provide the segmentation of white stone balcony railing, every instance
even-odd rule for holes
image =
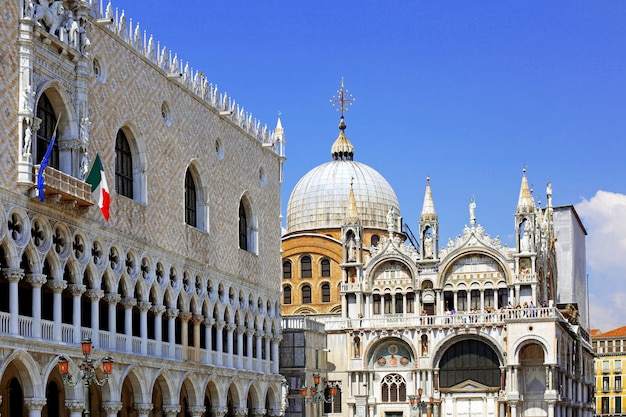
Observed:
[[[94,343],[94,348],[109,353],[113,356],[117,353],[128,355],[136,355],[160,360],[164,359],[180,361],[189,361],[209,365],[234,367],[242,370],[269,373],[278,373],[278,363],[269,359],[269,351],[266,359],[254,358],[209,350],[203,348],[197,349],[191,346],[184,348],[181,344],[174,345],[172,350],[170,343],[166,341],[161,342],[134,336],[129,338],[124,334],[113,333],[106,331],[99,331],[94,335],[92,329],[87,327],[80,327],[80,335],[75,334],[76,330],[73,325],[64,323],[60,325],[60,329],[55,329],[54,322],[47,320],[40,320],[39,337],[35,336],[37,330],[32,317],[24,316],[19,316],[17,326],[18,334],[11,334],[11,315],[7,312],[0,312],[0,343],[4,343],[3,338],[8,344],[16,336],[34,341],[48,343],[55,348],[61,345],[74,345],[80,351],[80,341],[85,337],[91,338]],[[307,320],[308,326],[323,330],[323,324]]]
[[[480,326],[493,326],[502,325],[510,321],[520,321],[562,317],[556,308],[527,308],[523,309],[508,309],[491,313],[468,313],[460,312],[456,314],[442,315],[435,316],[431,315],[422,316],[406,314],[382,315],[376,315],[371,318],[348,318],[324,317],[320,318],[320,322],[324,323],[326,331],[333,331],[358,328],[370,329],[413,328],[451,327]]]

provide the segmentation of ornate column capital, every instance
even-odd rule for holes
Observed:
[[[214,318],[210,317],[207,317],[204,322],[207,327],[212,327],[215,323],[216,322]]]
[[[152,311],[155,315],[156,316],[161,316],[165,313],[166,309],[167,308],[163,305],[153,305],[152,307]]]
[[[135,410],[137,411],[138,415],[143,415],[147,416],[153,408],[153,404],[151,403],[137,403],[133,404]]]
[[[204,412],[206,411],[206,407],[204,406],[190,406],[189,405],[188,410],[192,417],[201,417]]]
[[[225,326],[226,325],[225,321],[221,320],[217,320],[215,323],[215,327],[219,330],[222,330]]]
[[[70,284],[69,287],[70,292],[73,296],[80,297],[86,290],[86,286],[82,284]]]
[[[256,332],[256,330],[254,329],[247,329],[246,332],[247,335],[250,336],[254,336],[254,335]]]
[[[247,328],[244,326],[238,326],[236,329],[237,334],[243,334],[247,332]]]
[[[66,281],[53,279],[55,280],[49,280],[46,285],[51,288],[54,293],[59,293],[66,289],[68,285]]]
[[[234,411],[234,415],[237,417],[246,417],[248,413],[248,409],[246,408],[236,408]]]
[[[272,340],[271,341],[276,344],[280,344],[281,340],[282,342],[282,337],[278,336],[280,337],[272,337]]]
[[[138,307],[141,313],[142,312],[146,312],[150,310],[152,306],[153,305],[149,302],[145,301],[142,301],[138,303]]]
[[[24,403],[29,410],[30,411],[38,411],[40,412],[46,404],[47,402],[46,398],[26,398],[25,400],[24,398]]]
[[[24,270],[19,268],[3,268],[2,270],[3,274],[8,281],[13,282],[21,280],[24,276]]]
[[[90,289],[86,291],[86,296],[92,301],[98,301],[104,297],[104,291],[100,289]]]
[[[163,405],[162,408],[166,416],[173,416],[181,412],[181,406],[177,404],[169,404],[167,405]]]
[[[80,400],[65,400],[65,407],[69,409],[72,412],[79,413],[77,412],[82,412],[84,409],[84,401]]]
[[[43,284],[45,284],[47,280],[47,276],[44,274],[34,273],[32,274],[28,274],[25,276],[27,281],[32,287],[39,288],[43,286]]]
[[[213,415],[215,417],[223,417],[227,414],[227,410],[228,411],[226,407],[212,407]]]
[[[185,311],[179,313],[179,318],[180,316],[181,321],[188,322],[192,317],[192,313],[187,311]]]
[[[116,414],[123,409],[123,402],[115,402],[109,401],[107,402],[103,402],[101,406],[104,411],[109,415],[114,414]]]
[[[179,314],[179,310],[174,308],[168,308],[166,311],[166,317],[169,319],[173,319],[177,318]]]
[[[204,320],[204,316],[200,315],[193,315],[192,319],[192,323],[195,325],[197,325],[201,324]]]
[[[120,303],[124,308],[125,309],[131,309],[135,306],[137,305],[137,299],[128,297],[121,299]]]
[[[104,300],[109,304],[114,305],[118,304],[121,300],[121,295],[116,293],[109,293],[104,295]]]

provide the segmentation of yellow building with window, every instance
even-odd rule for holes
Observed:
[[[595,360],[596,398],[596,415],[601,416],[621,416],[626,414],[623,402],[625,393],[624,392],[622,382],[624,374],[623,366],[626,364],[626,325],[603,333],[598,330],[592,331],[592,344],[597,356]]]

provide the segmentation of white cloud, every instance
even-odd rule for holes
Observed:
[[[583,222],[588,233],[586,242],[590,300],[590,319],[592,328],[598,328],[602,331],[608,331],[626,324],[626,285],[624,285],[623,275],[626,270],[626,195],[599,190],[590,200],[584,200],[575,207]]]

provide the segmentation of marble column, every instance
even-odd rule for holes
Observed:
[[[42,299],[41,292],[42,285],[46,283],[46,274],[28,274],[26,277],[27,282],[32,286],[32,315],[33,319],[32,336],[35,339],[41,339],[42,335],[41,316]]]
[[[227,333],[227,366],[231,368],[233,367],[233,351],[234,353],[233,338],[234,330],[235,330],[237,326],[233,323],[229,323],[226,325]]]
[[[62,341],[62,294],[63,290],[67,288],[67,282],[60,280],[49,280],[46,285],[47,285],[52,289],[53,293],[53,319],[54,323],[53,328],[53,337],[55,341]]]
[[[205,326],[205,335],[207,355],[207,364],[214,364],[215,362],[213,348],[212,332],[212,328],[215,323],[215,318],[209,317],[204,320]]]
[[[125,344],[125,352],[132,353],[132,342],[133,336],[132,332],[133,328],[132,323],[132,313],[133,307],[137,306],[137,299],[128,297],[121,299],[121,303],[124,309],[124,322]]]
[[[260,365],[262,364],[262,339],[264,334],[262,331],[258,331],[255,333],[256,341],[256,359],[257,359],[255,368],[254,369],[255,371],[259,371],[261,369]]]
[[[181,329],[181,339],[183,351],[183,360],[192,360],[188,353],[189,349],[188,348],[188,332],[189,322],[192,317],[192,312],[180,312],[179,314]]]
[[[265,372],[269,372],[270,368],[270,364],[271,350],[270,342],[273,335],[270,333],[266,333],[264,337],[264,342],[265,346],[264,347],[265,357],[262,357],[262,358],[264,362],[264,367],[263,371]]]
[[[175,355],[175,330],[176,320],[179,314],[179,309],[168,308],[166,312],[166,316],[168,320],[168,327],[169,357],[174,359]]]
[[[91,303],[91,324],[92,334],[91,336],[92,344],[97,347],[100,347],[99,333],[100,333],[99,301],[104,297],[104,291],[99,289],[91,289],[86,291],[86,296],[90,299]]]
[[[223,330],[226,324],[223,320],[219,320],[215,322],[216,332],[216,348],[217,352],[216,359],[216,365],[220,366],[223,365],[223,351],[224,353],[223,344]]]
[[[72,319],[73,329],[73,342],[76,344],[80,344],[83,339],[81,329],[81,316],[81,298],[86,290],[86,286],[82,284],[72,284],[68,287],[72,296],[73,308],[73,315]]]
[[[246,335],[247,353],[249,367],[251,367],[253,362],[253,353],[254,351],[253,346],[253,342],[254,334],[257,332],[252,328],[253,329],[248,328],[246,331]]]
[[[140,314],[140,326],[141,348],[141,355],[148,355],[148,327],[147,312],[151,309],[152,305],[149,301],[142,301],[138,303],[138,307]]]
[[[19,303],[18,286],[19,282],[24,276],[24,271],[21,269],[8,268],[3,270],[5,278],[9,281],[9,301],[10,323],[10,331],[11,335],[19,335]]]
[[[273,337],[271,341],[271,372],[275,374],[278,374],[279,370],[279,345],[282,339],[281,337]]]
[[[116,315],[117,310],[116,306],[121,300],[121,295],[114,293],[109,293],[104,296],[105,301],[108,305],[108,326],[110,337],[110,344],[107,348],[118,350],[117,342]]]
[[[245,326],[238,326],[236,330],[237,338],[237,369],[243,369],[244,367],[243,361],[244,357],[243,352],[243,336],[247,329]]]
[[[167,308],[163,305],[156,305],[152,307],[152,311],[155,315],[154,322],[154,328],[155,350],[155,356],[160,357],[163,355],[162,348],[162,323],[163,315]]]
[[[196,362],[200,362],[201,344],[200,324],[203,322],[204,318],[202,315],[195,315],[192,317],[193,331],[194,355],[194,359]]]

